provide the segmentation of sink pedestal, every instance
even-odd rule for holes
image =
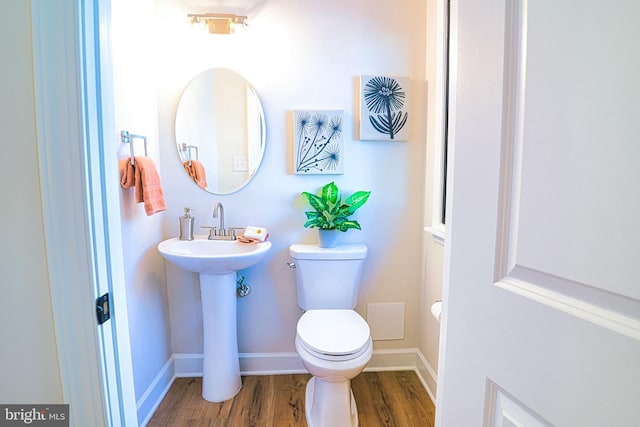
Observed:
[[[222,402],[235,396],[242,386],[240,373],[237,338],[236,295],[236,271],[222,274],[200,274],[200,281],[203,321],[203,384],[202,395],[205,400],[213,402]]]
[[[197,236],[194,240],[186,241],[175,238],[168,239],[158,244],[158,251],[170,262],[188,271],[200,274],[203,327],[203,398],[208,401],[221,402],[234,397],[242,386],[240,374],[237,338],[236,295],[236,272],[251,267],[260,261],[271,247],[270,241],[248,245],[226,240],[210,240],[205,236]]]

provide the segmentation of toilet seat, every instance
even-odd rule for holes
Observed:
[[[297,333],[300,345],[308,351],[321,359],[337,361],[354,359],[364,353],[371,344],[369,325],[355,310],[337,309],[321,309],[319,310],[310,310],[304,313],[297,324]]]

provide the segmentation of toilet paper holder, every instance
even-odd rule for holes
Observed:
[[[437,300],[432,304],[431,308],[431,312],[432,316],[436,319],[438,323],[440,322],[442,311],[442,302],[441,300]]]

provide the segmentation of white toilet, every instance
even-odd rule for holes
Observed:
[[[293,244],[288,249],[294,262],[298,304],[305,312],[298,322],[295,343],[296,349],[305,367],[314,377],[307,383],[305,406],[308,427],[358,427],[358,416],[355,402],[351,389],[350,380],[359,374],[371,358],[373,347],[368,324],[354,309],[356,305],[362,268],[367,254],[367,247],[361,244],[351,245],[341,245],[334,248],[321,248],[316,245]]]

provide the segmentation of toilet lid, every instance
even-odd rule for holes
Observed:
[[[370,329],[365,320],[355,310],[341,310],[324,309],[320,310],[310,310],[304,313],[297,324],[297,333],[309,349],[322,354],[333,355],[346,355],[356,353],[368,344],[370,336]]]

